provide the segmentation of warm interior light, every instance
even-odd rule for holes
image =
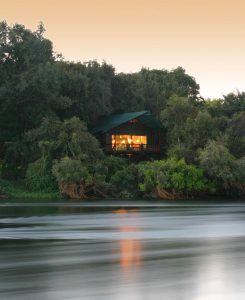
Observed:
[[[145,147],[147,143],[147,136],[129,135],[112,135],[112,144],[113,148],[117,150],[121,150],[129,148],[137,149],[141,149],[141,147]]]

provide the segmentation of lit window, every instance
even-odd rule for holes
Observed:
[[[147,136],[129,135],[112,135],[112,145],[113,149],[118,150],[123,150],[130,149],[139,150],[146,147],[147,141]]]

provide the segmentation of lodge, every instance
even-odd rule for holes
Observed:
[[[162,153],[163,145],[163,141],[162,128],[160,123],[149,111],[140,111],[138,112],[132,112],[112,115],[105,118],[94,127],[91,131],[99,140],[105,152],[109,154],[134,155],[140,155],[145,154],[158,155]]]

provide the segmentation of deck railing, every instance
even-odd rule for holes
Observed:
[[[160,145],[152,144],[154,145],[146,144],[142,144],[138,145],[134,144],[135,145],[125,144],[115,145],[107,144],[105,147],[105,151],[109,153],[115,153],[113,152],[124,153],[135,153],[140,152],[155,153],[159,153],[160,151]]]

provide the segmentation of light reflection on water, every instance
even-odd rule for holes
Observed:
[[[245,286],[243,282],[245,277],[245,205],[225,205],[221,207],[209,205],[199,206],[188,205],[152,206],[139,205],[135,207],[115,207],[113,203],[106,208],[97,207],[95,202],[92,206],[70,205],[41,205],[25,206],[1,205],[0,213],[0,299],[34,300],[82,299],[128,299],[205,300],[245,300]]]

